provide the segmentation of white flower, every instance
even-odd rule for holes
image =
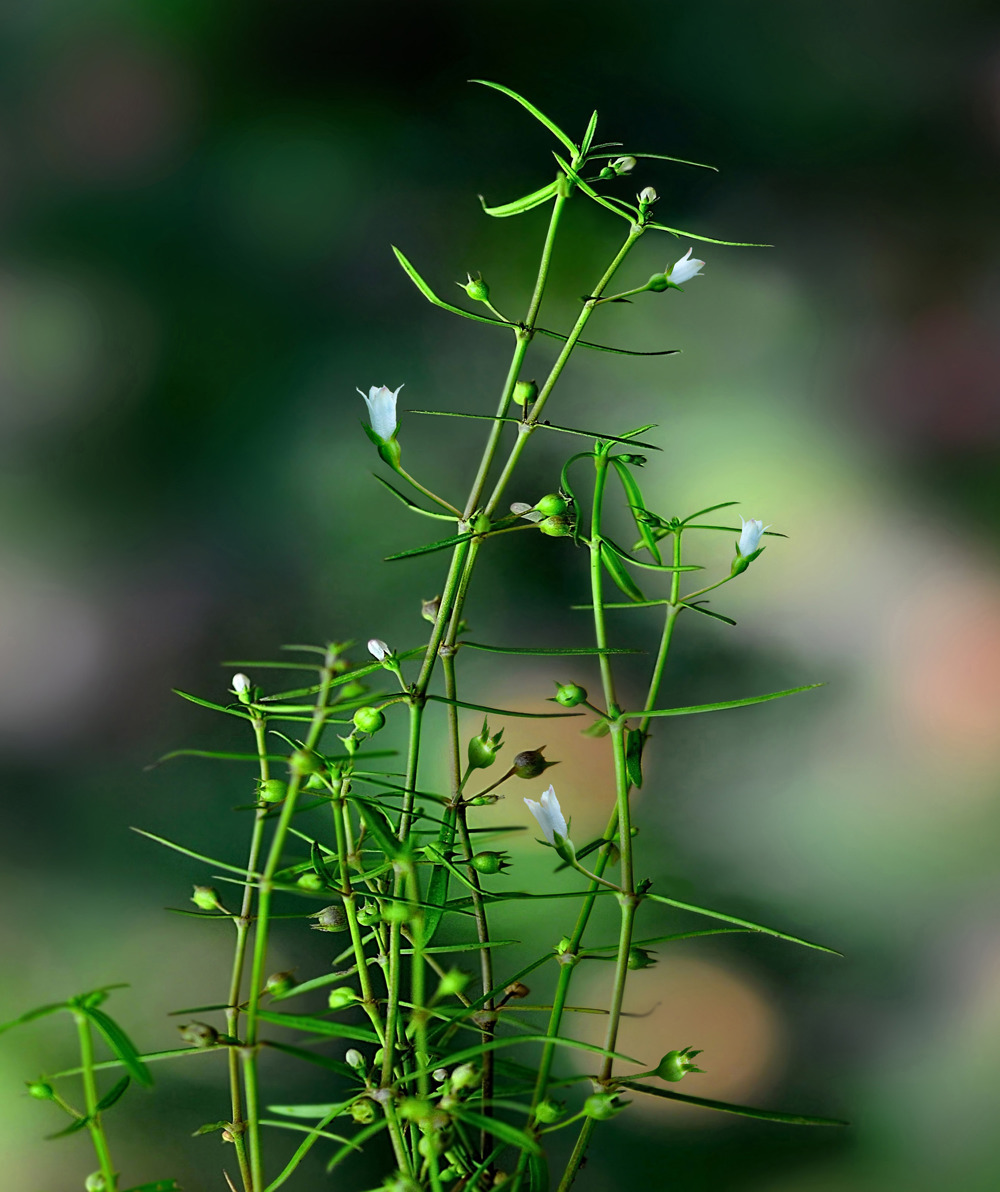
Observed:
[[[359,389],[357,390],[364,399],[368,407],[371,429],[378,438],[384,441],[392,439],[398,426],[396,407],[398,392],[404,386],[400,385],[394,392],[383,386],[372,386],[367,396]]]
[[[375,659],[381,662],[387,657],[391,655],[391,650],[387,643],[379,639],[370,639],[367,644],[368,649]]]
[[[239,695],[246,694],[251,689],[251,681],[247,675],[242,673],[238,673],[232,677],[232,689]]]
[[[537,821],[549,844],[555,844],[555,834],[568,840],[568,828],[552,785],[542,794],[540,803],[527,798],[523,800]]]
[[[764,531],[770,527],[765,526],[761,520],[756,519],[744,520],[741,515],[742,530],[737,547],[738,554],[743,558],[757,550]]]
[[[647,186],[639,193],[638,198],[640,202],[643,206],[647,206],[657,201],[659,196],[653,187]]]
[[[628,174],[635,168],[637,161],[635,157],[630,155],[626,155],[609,162],[610,168],[616,172],[619,176]]]
[[[345,1062],[351,1067],[357,1069],[364,1069],[366,1066],[366,1061],[364,1056],[359,1050],[351,1048],[345,1054]]]
[[[682,285],[687,281],[700,274],[705,262],[697,259],[691,259],[691,254],[693,250],[689,248],[686,254],[676,262],[667,272],[668,280],[675,285]]]

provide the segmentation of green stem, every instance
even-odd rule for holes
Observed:
[[[117,1192],[118,1178],[111,1159],[109,1147],[98,1107],[99,1100],[94,1069],[94,1053],[90,1022],[84,1013],[76,1011],[74,1015],[78,1031],[83,1085],[88,1128],[107,1192]]]

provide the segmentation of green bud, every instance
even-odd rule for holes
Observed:
[[[332,905],[311,916],[318,921],[313,925],[316,930],[335,932],[346,930],[348,926],[348,919],[341,906]]]
[[[495,794],[484,794],[467,800],[468,806],[481,806],[492,805],[499,801],[500,796]]]
[[[523,406],[533,403],[536,399],[538,395],[538,387],[535,381],[518,381],[515,385],[513,393],[513,401],[518,405]]]
[[[554,516],[558,516],[564,513],[568,507],[565,499],[560,495],[556,493],[545,494],[533,508],[547,517]]]
[[[369,706],[358,708],[354,713],[353,720],[356,727],[360,730],[371,735],[383,728],[386,722],[385,716],[380,709]]]
[[[35,1099],[42,1100],[53,1100],[55,1096],[55,1092],[52,1086],[47,1082],[43,1080],[27,1083],[28,1094]]]
[[[323,759],[312,750],[304,749],[297,749],[291,756],[289,760],[290,768],[303,774],[319,773],[324,767]]]
[[[688,1072],[700,1073],[704,1071],[695,1065],[694,1061],[695,1057],[701,1054],[701,1050],[696,1050],[689,1047],[683,1049],[671,1051],[664,1055],[654,1073],[665,1081],[674,1082],[680,1081]]]
[[[325,882],[319,874],[313,871],[307,871],[299,876],[296,882],[297,887],[307,890],[318,891],[325,889]]]
[[[535,1116],[536,1120],[544,1124],[551,1124],[558,1120],[565,1113],[564,1106],[552,1100],[544,1100],[537,1105],[535,1111]]]
[[[670,287],[669,279],[665,273],[659,273],[651,276],[646,287],[649,291],[656,292],[664,292]]]
[[[345,986],[335,988],[330,991],[328,998],[328,1005],[331,1010],[340,1010],[352,1005],[356,1002],[357,996],[354,990]]]
[[[555,701],[564,707],[568,708],[577,706],[587,700],[587,690],[576,684],[567,684],[557,685],[557,691],[555,697]]]
[[[566,954],[572,945],[572,940],[567,936],[562,936],[555,947],[556,954],[560,955]]]
[[[98,1171],[91,1174],[86,1178],[84,1187],[87,1192],[108,1192],[106,1180],[102,1172]]]
[[[366,901],[357,911],[358,922],[363,926],[371,926],[381,921],[382,917],[378,905],[370,901]]]
[[[451,1072],[451,1085],[454,1090],[476,1087],[481,1083],[481,1074],[478,1068],[472,1063],[462,1063]]]
[[[287,794],[287,784],[279,779],[268,779],[258,782],[258,792],[261,799],[268,803],[278,803],[284,800]]]
[[[615,1116],[622,1106],[616,1104],[616,1094],[606,1093],[594,1093],[585,1100],[582,1112],[586,1116],[599,1121],[607,1120]]]
[[[484,851],[474,855],[470,860],[470,864],[477,872],[488,875],[494,875],[499,873],[509,866],[509,862],[505,853],[493,851]]]
[[[328,791],[327,783],[321,773],[312,773],[308,778],[304,785],[304,790],[315,791]]]
[[[633,970],[638,970],[648,968],[658,963],[651,953],[647,950],[633,945],[629,950],[627,964],[628,969]]]
[[[296,985],[293,974],[288,971],[272,973],[266,980],[264,991],[275,997],[281,997],[288,994]]]
[[[205,886],[194,885],[191,899],[200,909],[208,911],[222,909],[217,893],[213,888]]]
[[[496,754],[502,746],[503,728],[491,737],[487,721],[484,718],[483,727],[479,735],[470,739],[468,746],[468,759],[470,769],[486,769],[493,765],[496,759]]]
[[[366,1098],[353,1102],[350,1108],[350,1112],[354,1121],[362,1125],[369,1125],[375,1120],[376,1112],[374,1105],[369,1099]]]
[[[182,1039],[197,1048],[208,1048],[216,1045],[219,1040],[219,1033],[215,1028],[208,1024],[198,1021],[182,1025],[178,1029]]]
[[[512,767],[516,776],[523,779],[533,779],[538,777],[548,768],[558,763],[548,761],[543,755],[544,745],[535,750],[528,750],[518,753],[513,760]]]
[[[538,523],[539,530],[548,536],[558,537],[563,536],[571,536],[574,532],[574,523],[569,519],[563,516],[550,516]]]
[[[466,293],[470,298],[476,301],[487,302],[489,298],[490,290],[488,284],[483,281],[481,274],[478,273],[474,279],[471,274],[467,274],[467,283],[457,283]]]
[[[437,993],[438,997],[454,996],[462,992],[470,980],[470,975],[456,968],[452,968],[440,978]]]

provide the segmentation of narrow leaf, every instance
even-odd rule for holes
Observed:
[[[461,533],[424,546],[407,550],[385,557],[384,561],[396,561],[401,559],[414,557],[435,552],[460,543],[471,540],[476,535],[470,532]]]
[[[400,501],[414,512],[431,518],[452,521],[456,520],[453,516],[446,513],[435,512],[424,509],[411,500],[404,494],[379,474],[371,474]]]
[[[601,562],[616,586],[627,596],[634,601],[639,602],[645,601],[645,597],[625,569],[617,553],[602,539],[599,548]]]
[[[628,151],[621,149],[619,156],[630,156],[642,159],[647,159],[662,160],[710,170],[714,172],[719,172],[717,167],[707,164],[657,153],[648,153]]]
[[[653,900],[682,910],[727,922],[750,931],[762,933],[793,943],[840,957],[841,953],[833,949],[742,918],[684,902],[661,895],[650,892],[644,896]]]
[[[641,788],[643,780],[642,767],[642,754],[647,735],[638,729],[628,729],[626,739],[626,768],[629,781],[637,788]]]
[[[111,1050],[127,1071],[137,1082],[147,1087],[151,1086],[153,1082],[150,1073],[141,1060],[139,1052],[123,1029],[108,1015],[98,1008],[81,1005],[80,1012],[90,1019],[103,1037]]]
[[[518,655],[577,656],[642,654],[646,651],[630,648],[604,648],[591,646],[567,648],[543,647],[505,647],[467,641],[462,641],[461,646],[494,653]]]
[[[536,1141],[524,1131],[497,1117],[489,1117],[471,1110],[463,1105],[453,1111],[455,1116],[477,1129],[489,1133],[509,1145],[534,1154],[540,1153],[541,1149]]]
[[[577,148],[573,141],[548,117],[521,95],[504,85],[483,79],[471,79],[470,81],[496,90],[510,97],[523,107],[551,132],[574,156],[577,152]]]
[[[611,461],[615,468],[627,498],[638,531],[645,547],[650,553],[657,564],[662,564],[662,557],[649,524],[640,514],[646,512],[646,506],[639,486],[629,467],[620,457],[612,456]]]
[[[501,327],[509,327],[513,325],[498,320],[472,313],[445,301],[437,296],[399,249],[392,245],[393,252],[404,270],[419,290],[431,304],[452,313],[473,321]]]
[[[568,712],[555,712],[533,713],[507,709],[502,709],[449,698],[434,694],[429,694],[426,698],[430,700],[494,715],[542,719],[574,717],[582,715],[582,713]]]
[[[173,1179],[167,1179],[152,1182],[126,1189],[125,1192],[180,1192],[181,1186]]]
[[[845,1127],[851,1124],[844,1120],[766,1110],[682,1094],[669,1090],[625,1079],[621,1082],[627,1088],[647,1094],[732,1114],[773,1122],[796,1125]]]
[[[184,699],[203,707],[240,718],[245,719],[249,719],[249,715],[244,711],[236,708],[224,706],[201,698],[185,692],[179,689],[172,689],[174,693]]]
[[[61,1130],[51,1134],[44,1136],[45,1140],[54,1140],[75,1134],[89,1125],[92,1119],[85,1116],[76,1119],[68,1126]]]
[[[271,1011],[259,1011],[258,1018],[273,1025],[327,1037],[343,1038],[366,1042],[379,1043],[378,1038],[373,1029],[335,1022],[311,1016],[282,1013]]]
[[[267,1039],[264,1044],[269,1048],[287,1054],[298,1059],[337,1073],[342,1076],[351,1079],[356,1078],[356,1072],[345,1063],[317,1053],[285,1043]],[[272,1111],[277,1111],[272,1107]]]
[[[678,349],[646,351],[623,349],[599,344],[580,339],[576,341],[576,346],[607,353],[629,356],[647,357],[671,355],[680,353]],[[566,343],[568,336],[540,327],[536,327],[534,332]]]
[[[681,602],[683,607],[702,614],[732,626],[736,626],[737,622],[731,618],[708,608],[699,603],[689,603]]]
[[[16,1018],[0,1025],[0,1035],[8,1030],[68,1008],[65,1002],[48,1004],[35,1008]]]
[[[192,858],[246,877],[246,870],[196,852],[167,839],[134,826],[131,830],[153,841],[179,852]],[[255,878],[260,875],[252,874],[251,876]]]
[[[504,218],[518,215],[533,209],[555,197],[558,192],[559,182],[556,180],[531,193],[504,204],[491,207],[487,205],[483,196],[478,196],[484,212],[495,218]]]
[[[683,230],[673,228],[653,222],[649,222],[646,227],[665,231],[677,237],[691,239],[725,246],[744,247],[773,247],[772,245],[752,242],[733,242],[713,238]]]
[[[661,717],[693,714],[753,705],[784,697],[825,686],[825,683],[815,683],[763,695],[696,706],[622,713],[623,718],[642,717]]]
[[[125,1074],[100,1100],[97,1107],[100,1112],[110,1108],[121,1098],[129,1086],[131,1081],[131,1077]]]

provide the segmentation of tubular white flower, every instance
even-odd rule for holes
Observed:
[[[692,247],[687,252],[682,258],[678,259],[672,267],[666,271],[669,281],[675,285],[680,285],[700,274],[706,262],[696,259],[691,259]]]
[[[655,189],[651,186],[647,186],[639,193],[638,198],[641,205],[647,206],[657,201],[659,197]]]
[[[251,689],[251,680],[245,673],[236,673],[232,679],[232,687],[235,692],[240,695],[245,694]]]
[[[742,528],[740,538],[737,545],[737,549],[740,556],[744,557],[756,551],[765,530],[770,527],[763,524],[762,520],[756,519],[745,520],[741,517]]]
[[[369,414],[371,429],[378,438],[384,441],[392,439],[398,427],[398,421],[396,411],[397,397],[402,385],[392,392],[385,385],[378,387],[372,386],[367,396],[359,389],[357,390],[366,402]]]
[[[554,845],[556,835],[568,840],[568,828],[552,785],[542,794],[540,803],[525,797],[525,803],[537,821],[548,843]]]
[[[379,639],[370,639],[367,643],[367,648],[376,660],[383,661],[392,653],[387,643]]]

